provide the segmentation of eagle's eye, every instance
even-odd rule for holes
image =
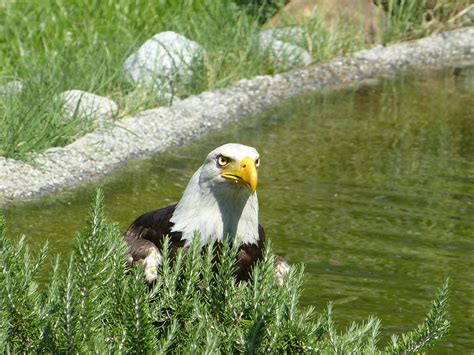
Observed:
[[[218,165],[222,167],[226,166],[230,161],[230,159],[229,158],[222,155],[219,155],[217,158]]]
[[[255,161],[255,166],[258,168],[260,164],[260,158],[257,158]]]

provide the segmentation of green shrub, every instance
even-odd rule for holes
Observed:
[[[128,82],[122,66],[126,58],[138,49],[142,43],[158,32],[175,31],[202,45],[208,53],[208,59],[203,68],[196,70],[193,80],[174,94],[182,98],[207,90],[213,90],[259,74],[272,74],[275,70],[268,59],[268,55],[260,51],[256,40],[260,29],[257,19],[232,1],[198,0],[177,1],[173,0],[147,1],[44,0],[40,1],[7,1],[4,5],[0,0],[0,86],[14,79],[23,80],[25,93],[6,95],[0,93],[0,156],[26,158],[29,153],[43,151],[52,146],[63,146],[89,131],[91,127],[82,127],[78,117],[67,123],[61,122],[62,114],[58,94],[66,90],[78,89],[109,97],[118,103],[121,117],[146,108],[159,106],[163,99],[160,88],[135,92],[136,87]]]
[[[303,277],[303,265],[294,266],[284,286],[278,286],[275,281],[272,250],[267,246],[264,260],[254,268],[252,281],[238,284],[233,276],[236,250],[230,246],[224,245],[220,260],[214,265],[214,246],[210,245],[201,250],[198,243],[187,251],[181,251],[171,263],[168,246],[163,250],[164,258],[160,276],[153,288],[148,288],[143,281],[141,266],[127,267],[127,249],[117,225],[106,222],[103,215],[103,198],[100,190],[93,204],[84,229],[76,235],[74,248],[65,268],[56,258],[48,282],[43,285],[38,283],[38,273],[46,258],[46,246],[34,257],[22,239],[15,245],[6,236],[5,221],[0,219],[0,348],[4,353],[115,352],[137,353],[164,352],[196,352],[297,353],[301,352],[320,353],[376,353],[380,322],[371,316],[364,324],[354,324],[343,333],[336,331],[332,315],[332,305],[318,315],[312,307],[304,309],[298,305]],[[446,309],[448,286],[447,281],[441,289],[425,322],[414,331],[400,337],[393,337],[390,345],[383,350],[393,353],[416,352],[427,348],[446,334],[449,326]]]
[[[258,22],[262,24],[269,20],[282,8],[290,1],[288,0],[233,0],[240,6],[246,8],[247,12],[253,16],[257,18]]]

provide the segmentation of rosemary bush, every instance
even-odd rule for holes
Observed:
[[[4,218],[0,219],[0,348],[3,353],[40,353],[117,352],[136,353],[163,352],[233,353],[237,352],[254,353],[308,352],[313,353],[377,353],[382,352],[399,353],[424,351],[446,334],[449,327],[446,310],[447,304],[448,282],[444,283],[424,323],[412,332],[392,338],[392,342],[384,349],[377,348],[380,322],[372,316],[363,324],[354,324],[344,332],[337,331],[332,316],[332,305],[318,315],[312,307],[304,309],[298,305],[303,277],[303,265],[295,265],[282,288],[275,283],[272,250],[267,246],[264,260],[255,267],[251,282],[237,283],[233,277],[236,249],[225,244],[218,262],[214,257],[214,245],[209,245],[201,250],[198,243],[170,260],[168,246],[163,250],[164,258],[160,276],[152,289],[145,285],[140,264],[129,268],[127,264],[127,249],[117,225],[108,223],[103,216],[103,194],[99,191],[91,207],[85,228],[76,235],[74,250],[65,266],[56,258],[48,282],[44,285],[39,283],[38,274],[46,258],[47,245],[33,256],[22,238],[16,245],[7,238]]]

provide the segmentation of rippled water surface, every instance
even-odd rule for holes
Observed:
[[[261,208],[260,219],[277,252],[292,261],[306,263],[304,302],[320,308],[333,299],[339,324],[346,326],[352,320],[363,321],[372,313],[382,320],[384,334],[399,333],[411,329],[423,319],[438,288],[446,277],[452,278],[451,306],[452,329],[448,339],[439,346],[437,352],[471,352],[474,348],[474,68],[430,73],[409,74],[356,88],[308,95],[287,101],[258,117],[251,118],[159,157],[139,162],[131,162],[124,169],[101,181],[106,193],[107,215],[125,228],[138,214],[177,201],[190,177],[210,150],[223,143],[233,141],[255,146],[261,154],[259,197]],[[38,246],[48,239],[53,250],[65,253],[69,251],[75,231],[82,227],[94,185],[37,201],[5,208],[10,235],[25,234],[31,243]]]

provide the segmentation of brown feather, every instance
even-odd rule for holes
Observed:
[[[139,217],[132,223],[124,234],[124,239],[128,244],[133,261],[140,261],[144,259],[154,250],[161,250],[166,236],[170,236],[171,248],[171,256],[174,257],[178,249],[184,247],[185,241],[181,239],[181,232],[171,232],[173,224],[170,220],[177,205],[170,205],[170,206],[145,213]],[[263,257],[263,253],[265,234],[263,227],[259,224],[259,239],[257,244],[244,244],[240,246],[237,258],[237,269],[236,278],[240,281],[249,279],[251,270],[254,264]]]

